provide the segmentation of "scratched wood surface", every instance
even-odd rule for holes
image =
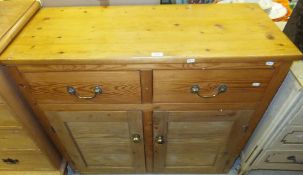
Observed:
[[[147,6],[91,7],[71,7],[47,8],[41,9],[2,55],[0,61],[7,64],[18,63],[81,63],[85,62],[96,63],[150,63],[167,62],[184,63],[188,57],[196,58],[195,62],[233,60],[242,61],[255,60],[289,60],[298,59],[302,57],[299,51],[256,4],[215,4],[213,5],[179,5]]]

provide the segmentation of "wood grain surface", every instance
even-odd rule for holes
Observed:
[[[6,48],[13,39],[23,28],[35,13],[39,10],[40,6],[39,2],[35,0],[1,0],[0,3],[0,27],[1,25],[0,32],[0,53]]]
[[[5,102],[7,112],[13,116],[15,120],[17,120],[19,124],[16,128],[16,126],[11,127],[3,126],[0,129],[22,129],[23,134],[19,134],[18,136],[28,136],[34,143],[38,148],[33,152],[39,152],[38,157],[41,157],[41,166],[39,166],[39,161],[35,159],[36,160],[30,160],[34,157],[34,155],[29,159],[25,158],[25,164],[19,165],[21,166],[15,169],[8,166],[3,166],[2,171],[6,168],[13,170],[58,170],[60,167],[62,162],[62,158],[55,147],[46,134],[40,124],[31,110],[29,104],[26,102],[18,89],[17,85],[12,80],[10,75],[5,67],[1,66],[0,69],[0,93]],[[1,151],[2,157],[11,157],[10,155],[11,153],[15,154],[15,151],[19,151],[17,155],[23,155],[24,150],[24,154],[31,154],[30,152],[26,153],[28,147],[23,150],[19,149],[7,151]],[[15,138],[14,141],[15,143],[22,140],[20,139]],[[7,144],[10,143],[6,140]],[[14,124],[9,122],[8,124]],[[18,133],[18,130],[14,131]]]
[[[20,129],[0,129],[0,145],[1,145],[0,149],[2,152],[5,151],[24,150],[24,151],[31,150],[40,151],[39,149],[34,142],[35,141],[31,139],[24,130]]]
[[[154,102],[159,103],[221,103],[246,103],[257,102],[261,100],[270,80],[273,75],[274,69],[247,69],[245,70],[155,70],[153,75],[154,79]],[[200,94],[209,96],[209,95],[213,94],[216,89],[220,84],[224,84],[228,87],[227,91],[215,97],[209,98],[202,98],[190,92],[193,85],[200,85]],[[259,87],[252,86],[252,83],[260,83]]]
[[[112,103],[141,103],[140,73],[137,71],[109,71],[107,72],[101,71],[99,72],[55,72],[33,73],[24,73],[23,75],[28,81],[32,95],[36,99],[38,103]],[[102,93],[96,96],[96,98],[88,100],[84,99],[80,99],[75,96],[68,93],[67,91],[67,87],[74,87],[80,96],[93,96],[94,94],[93,90],[97,85],[102,89]]]
[[[0,104],[0,128],[20,128],[18,129],[22,128],[22,124],[14,117],[12,112],[10,112],[10,110],[7,106],[6,104]]]
[[[258,69],[256,68],[265,69],[273,69],[281,64],[280,62],[276,62],[272,65],[266,65],[266,61],[257,61],[253,62],[208,62],[192,64],[121,64],[117,63],[113,64],[81,64],[83,65],[75,64],[69,64],[59,65],[53,64],[43,65],[45,64],[39,65],[18,65],[18,70],[21,72],[57,72],[80,71],[98,71],[129,70],[142,70],[146,71],[151,70],[180,70],[178,69],[187,70],[218,70],[222,69],[226,70],[249,69]]]
[[[7,164],[2,161],[0,163],[0,173],[1,171],[2,170],[12,170],[17,171],[15,170],[21,171],[46,170],[55,170],[52,166],[47,157],[43,154],[39,152],[35,151],[27,151],[23,150],[19,151],[17,150],[18,151],[13,151],[7,152],[1,151],[0,154],[1,159],[5,159],[9,158],[14,159],[18,159],[19,163],[15,165]]]
[[[234,148],[229,146],[229,144],[235,145],[243,136],[244,131],[241,127],[247,123],[254,111],[252,110],[233,111],[229,110],[225,111],[212,111],[194,111],[190,112],[174,111],[154,111],[154,137],[155,141],[154,146],[154,157],[155,161],[154,168],[155,172],[161,172],[174,173],[179,172],[186,173],[200,173],[198,172],[209,173],[222,172],[229,153]],[[164,144],[158,144],[156,140],[158,136],[164,136]],[[239,124],[239,121],[247,121]]]
[[[111,7],[69,7],[47,8],[41,9],[2,55],[0,61],[7,64],[20,63],[30,63],[35,64],[42,63],[104,63],[108,64],[115,63],[186,63],[188,58],[194,58],[196,63],[208,61],[217,61],[221,62],[225,60],[241,61],[270,60],[290,60],[303,58],[301,53],[275,25],[268,17],[266,13],[256,4],[213,4],[211,5],[178,5]]]
[[[67,151],[71,157],[77,170],[81,172],[104,172],[102,173],[127,172],[131,173],[140,172],[145,172],[144,138],[143,129],[142,115],[140,111],[84,111],[80,112],[68,111],[63,112],[55,111],[49,111],[45,113],[49,119],[61,142],[68,148]],[[141,141],[137,143],[132,142],[132,134],[139,134]]]
[[[218,173],[227,172],[236,157],[247,141],[285,76],[293,60],[302,58],[302,54],[279,30],[259,7],[253,4],[218,4],[216,5],[192,5],[109,7],[91,7],[45,8],[39,11],[18,36],[0,57],[0,63],[8,65],[15,80],[43,124],[62,153],[76,171],[83,173],[126,173],[156,172],[181,173]],[[201,99],[189,91],[193,84],[201,85],[202,95],[208,95],[220,84],[228,84],[228,91],[212,99]],[[66,92],[66,86],[74,86],[82,96],[90,96],[92,88],[97,85],[103,86],[105,93],[90,101],[79,100]],[[129,141],[134,133],[139,134],[142,140],[138,145]],[[155,137],[159,135],[163,135],[167,142],[163,145],[155,144]],[[253,87],[251,83],[261,83],[260,87]]]

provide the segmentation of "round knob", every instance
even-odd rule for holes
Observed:
[[[220,84],[218,87],[218,92],[221,93],[226,92],[228,88],[227,85],[223,84]]]
[[[139,134],[133,134],[131,138],[134,143],[140,143],[141,142],[141,138]]]
[[[164,138],[163,136],[157,136],[156,139],[156,143],[159,144],[164,144],[165,143]]]
[[[191,93],[196,94],[200,92],[200,86],[198,85],[193,85],[191,88]]]

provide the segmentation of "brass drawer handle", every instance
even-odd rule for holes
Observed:
[[[98,96],[96,95],[102,94],[102,90],[101,87],[97,86],[95,87],[93,91],[93,95],[91,96],[82,96],[77,92],[76,88],[69,86],[67,88],[67,92],[71,95],[73,95],[80,99],[92,99],[96,97]]]
[[[159,144],[164,144],[165,143],[164,138],[163,136],[157,136],[156,139],[156,143]]]
[[[214,89],[212,94],[210,95],[201,95],[200,93],[201,89],[199,85],[192,85],[191,89],[191,93],[195,94],[202,98],[210,98],[215,97],[222,93],[226,92],[228,88],[227,85],[223,84],[221,84]]]
[[[133,134],[131,137],[131,138],[134,144],[135,143],[140,143],[141,142],[141,138],[139,134]]]
[[[8,158],[6,159],[2,159],[3,162],[7,164],[12,164],[12,165],[20,163],[19,162],[19,160],[18,159],[14,159]]]

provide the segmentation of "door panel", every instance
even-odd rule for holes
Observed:
[[[20,173],[28,171],[53,171],[58,169],[53,168],[46,155],[38,151],[28,150],[11,150],[9,151],[1,151],[0,154],[0,171],[4,170],[15,171],[19,171]],[[7,162],[8,160],[12,160],[16,162],[16,163],[11,162]]]
[[[286,149],[282,150],[276,149],[273,150],[269,149],[270,150],[265,150],[265,152],[260,156],[256,159],[256,163],[252,166],[257,166],[259,170],[260,168],[263,169],[291,170],[297,170],[302,171],[303,169],[303,151],[299,150],[292,150]]]
[[[228,111],[217,111],[184,111],[168,112],[158,111],[154,112],[154,170],[157,172],[180,173],[222,173],[226,161],[231,150],[237,143],[244,134],[245,130],[243,130],[247,124],[254,110]]]
[[[114,172],[145,172],[145,162],[142,123],[142,115],[140,111],[130,111],[132,112],[122,111],[109,112],[101,111],[62,111],[64,112],[50,111],[45,113],[50,121],[59,138],[65,147],[75,166],[80,172],[105,172],[109,173]],[[137,135],[138,143],[136,143],[132,140],[135,133]]]
[[[284,128],[275,139],[271,144],[271,148],[275,149],[284,150],[286,149],[291,150],[302,150],[303,146],[303,126],[299,125],[289,125],[289,126]]]

